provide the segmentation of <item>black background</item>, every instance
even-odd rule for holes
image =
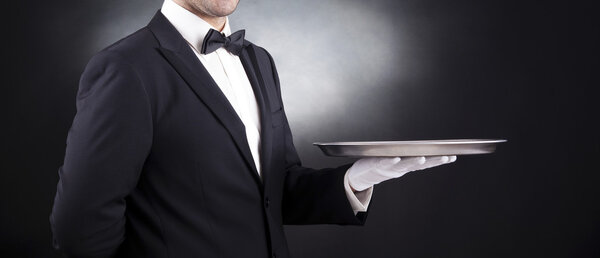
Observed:
[[[349,119],[328,131],[297,135],[296,144],[307,166],[319,167],[340,164],[349,160],[323,157],[310,143],[325,137],[358,140],[472,138],[504,138],[509,140],[492,155],[464,156],[451,165],[407,175],[399,179],[376,186],[367,223],[364,227],[346,227],[331,225],[286,227],[292,255],[296,257],[600,257],[600,171],[597,165],[600,148],[598,133],[598,58],[597,51],[599,31],[594,19],[598,11],[591,3],[579,2],[494,1],[406,1],[380,0],[368,2],[391,7],[383,15],[394,16],[394,8],[400,8],[405,12],[429,17],[424,36],[414,39],[431,60],[427,74],[410,80],[408,92],[413,96],[410,104],[394,102],[388,97],[407,92],[389,86],[386,90],[350,99],[354,107],[374,116],[370,124]],[[57,170],[64,156],[66,135],[75,112],[74,103],[78,79],[88,59],[101,47],[90,47],[89,42],[98,36],[98,23],[118,10],[122,13],[135,7],[136,1],[27,1],[20,6],[9,5],[3,6],[3,86],[2,121],[2,156],[0,180],[0,257],[54,257],[48,220],[58,179]],[[383,109],[409,113],[401,120],[383,119],[380,114]],[[144,24],[151,18],[152,12],[138,19]],[[292,128],[304,122],[290,117]],[[150,4],[154,11],[160,7],[160,0]],[[339,1],[339,8],[344,9],[344,1]]]

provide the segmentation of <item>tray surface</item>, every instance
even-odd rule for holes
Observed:
[[[450,139],[446,140],[428,140],[406,141],[372,141],[350,142],[317,142],[312,144],[317,146],[323,151],[325,155],[341,157],[397,157],[420,156],[457,155],[469,155],[490,153],[494,152],[498,143],[507,142],[503,139]]]

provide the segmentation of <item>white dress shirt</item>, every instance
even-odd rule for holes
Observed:
[[[230,53],[222,47],[208,54],[201,54],[200,51],[205,35],[211,28],[219,31],[207,22],[177,4],[171,0],[165,0],[161,9],[162,13],[183,37],[224,94],[245,126],[246,136],[254,162],[259,173],[261,175],[260,154],[260,114],[257,102],[251,85],[239,57]],[[372,187],[360,193],[353,193],[345,176],[344,183],[346,194],[355,213],[361,211],[365,211],[369,203],[372,193]],[[228,18],[227,17],[224,27],[221,32],[228,36],[231,34]]]

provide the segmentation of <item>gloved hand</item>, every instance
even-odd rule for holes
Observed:
[[[431,156],[429,157],[408,157],[402,158],[398,157],[392,158],[364,158],[357,161],[347,170],[348,181],[353,190],[358,191],[362,191],[374,185],[393,178],[397,178],[409,172],[414,171],[421,170],[453,162],[457,159],[456,156]]]

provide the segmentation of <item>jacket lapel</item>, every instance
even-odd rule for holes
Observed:
[[[260,111],[261,133],[261,146],[260,150],[261,154],[261,162],[263,182],[265,182],[271,169],[270,169],[272,149],[272,125],[271,108],[267,97],[265,85],[256,57],[254,49],[254,46],[247,41],[245,41],[244,48],[239,56],[253,89]]]
[[[229,132],[239,150],[247,164],[251,169],[252,174],[258,184],[262,184],[257,172],[247,141],[243,123],[227,99],[218,86],[187,44],[183,38],[163,15],[159,10],[148,26],[159,42],[161,46],[159,50],[190,87],[201,101],[205,104]]]

